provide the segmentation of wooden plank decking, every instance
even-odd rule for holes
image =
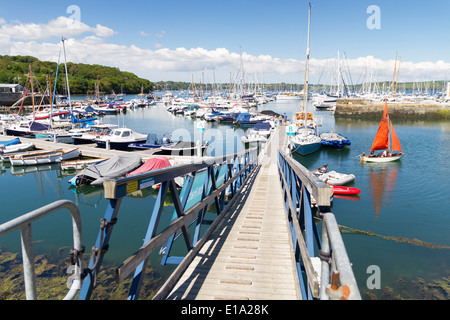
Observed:
[[[280,184],[278,176],[276,161],[266,161],[261,167],[254,181],[247,186],[222,222],[223,226],[219,226],[184,273],[170,294],[166,299],[199,299],[208,300],[212,299],[247,300],[284,300],[301,299],[298,287],[298,281],[289,232],[289,228]]]

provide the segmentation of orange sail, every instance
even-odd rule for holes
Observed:
[[[382,150],[390,148],[389,147],[389,124],[388,115],[387,104],[387,100],[385,100],[385,105],[383,114],[380,125],[376,134],[371,148],[370,151]]]
[[[399,140],[392,125],[392,122],[390,122],[391,131],[392,139],[392,150],[390,151],[401,151],[401,145]]]

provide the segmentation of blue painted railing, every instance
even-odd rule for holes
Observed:
[[[230,207],[239,191],[252,172],[257,168],[257,147],[233,155],[213,158],[207,158],[202,161],[158,170],[113,181],[104,181],[105,198],[109,199],[107,208],[101,223],[97,239],[92,251],[91,257],[87,268],[89,276],[85,276],[79,295],[80,300],[90,299],[104,254],[107,250],[110,238],[119,213],[122,200],[127,194],[159,184],[160,186],[156,201],[153,207],[150,221],[141,247],[117,268],[116,275],[118,282],[122,281],[133,274],[133,279],[128,298],[130,300],[138,299],[140,286],[144,277],[144,271],[151,253],[161,248],[164,255],[161,264],[178,264],[186,261],[185,257],[171,256],[171,250],[177,238],[182,237],[189,252],[186,256],[195,254],[209,232],[202,229],[207,224],[210,229],[218,223],[226,210]],[[174,210],[170,224],[166,226],[160,223],[161,212],[164,206],[164,201],[169,191],[172,198]],[[215,205],[217,216],[213,221],[206,221],[205,215],[211,205]],[[179,192],[175,182],[176,177],[184,177],[184,184]],[[191,236],[189,227],[195,223],[195,228]]]
[[[306,299],[361,299],[359,291],[335,217],[330,211],[331,198],[333,194],[331,187],[321,181],[299,163],[289,156],[279,151],[278,156],[278,166],[283,193],[290,226],[302,296]],[[315,219],[322,219],[322,236],[319,235],[319,231]]]

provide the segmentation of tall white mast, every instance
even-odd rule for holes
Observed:
[[[309,68],[310,42],[310,27],[311,7],[311,3],[309,3],[308,25],[307,47],[306,55],[305,70],[305,80],[304,84],[303,103],[303,111],[305,111],[306,104],[308,95],[308,80]]]
[[[65,71],[66,81],[68,97],[69,102],[69,106],[70,112],[72,112],[72,108],[70,92],[68,77],[67,64],[66,56],[65,45],[64,43],[65,41],[64,37],[62,37],[63,49],[65,61]]]

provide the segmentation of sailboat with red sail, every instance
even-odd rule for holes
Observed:
[[[392,123],[389,118],[387,104],[387,99],[385,99],[385,103],[383,115],[377,132],[372,145],[369,155],[361,154],[361,162],[389,162],[399,160],[405,153],[402,152],[401,145],[399,140],[393,127]],[[375,151],[380,151],[383,150],[381,153],[375,154]]]

